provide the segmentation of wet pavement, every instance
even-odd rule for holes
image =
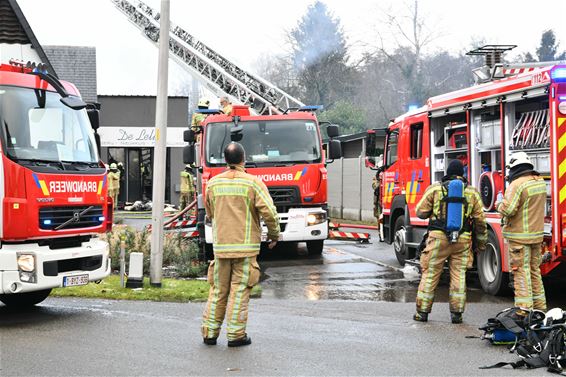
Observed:
[[[309,256],[303,243],[287,245],[271,251],[264,252],[260,255],[259,262],[262,269],[262,297],[279,299],[336,300],[353,300],[399,302],[406,303],[415,301],[420,275],[416,274],[404,274],[394,255],[392,246],[372,240],[365,244],[343,241],[327,241],[322,256]],[[502,308],[513,306],[512,296],[498,297],[485,294],[481,288],[476,272],[470,271],[467,277],[468,288],[467,295],[467,303],[493,303]],[[555,279],[546,282],[549,307],[566,307],[566,298],[561,288],[565,286],[564,281]],[[449,276],[446,270],[436,291],[435,303],[448,303],[448,292]]]

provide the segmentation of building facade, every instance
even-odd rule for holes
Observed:
[[[153,181],[153,170],[155,135],[155,118],[156,96],[132,96],[98,95],[98,100],[101,105],[99,134],[101,141],[101,159],[108,164],[115,163],[120,165],[121,172],[120,189],[118,200],[120,205],[126,202],[133,202],[138,200],[147,201],[152,199],[152,186],[159,183]],[[169,97],[168,106],[167,146],[166,167],[165,194],[165,202],[179,205],[180,172],[184,167],[182,155],[183,148],[186,144],[183,140],[183,132],[188,129],[188,97]]]

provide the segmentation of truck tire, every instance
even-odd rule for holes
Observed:
[[[400,265],[404,267],[406,260],[410,259],[414,256],[409,248],[406,243],[406,231],[403,216],[398,216],[396,220],[394,225],[393,242],[394,249],[396,257]]]
[[[48,297],[51,292],[51,289],[46,289],[44,290],[35,291],[31,292],[10,294],[4,294],[0,295],[0,301],[4,303],[7,306],[17,308],[22,308],[32,306],[37,304],[43,301]]]
[[[491,295],[505,295],[510,292],[509,281],[509,274],[504,272],[503,273],[501,251],[499,246],[499,242],[494,232],[490,231],[488,233],[488,239],[485,251],[480,253],[477,257],[477,266],[479,278],[483,291]]]
[[[324,244],[324,240],[315,240],[313,241],[308,241],[306,242],[307,248],[309,255],[321,255],[323,251]]]

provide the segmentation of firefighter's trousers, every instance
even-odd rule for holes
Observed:
[[[113,208],[116,209],[118,204],[118,199],[119,189],[110,189],[108,190],[108,194],[113,200]]]
[[[179,206],[181,210],[185,208],[190,203],[194,196],[193,192],[181,192],[180,195],[180,206]]]
[[[473,257],[470,251],[470,240],[462,240],[452,244],[445,238],[443,239],[429,237],[420,258],[422,274],[418,290],[416,303],[417,311],[429,313],[431,311],[434,300],[435,291],[440,279],[446,259],[449,259],[450,282],[449,293],[449,306],[451,312],[464,312],[466,300],[466,271],[472,264]]]
[[[246,335],[246,328],[248,313],[248,306],[251,289],[259,280],[260,272],[255,256],[243,258],[216,258],[209,267],[208,274],[208,280],[211,285],[207,304],[204,311],[202,325],[202,334],[204,338],[217,338],[223,321],[226,314],[227,330],[227,340],[234,340],[242,338]]]
[[[520,244],[509,240],[509,250],[511,270],[513,276],[514,296],[514,305],[520,307],[530,309],[536,309],[546,311],[546,303],[545,292],[541,276],[540,266],[542,257],[542,249],[540,243],[534,244]]]

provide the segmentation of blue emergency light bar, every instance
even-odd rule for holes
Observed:
[[[318,110],[322,110],[323,109],[323,105],[310,105],[306,106],[303,106],[298,109],[298,111],[307,112],[314,112]]]
[[[553,69],[552,70],[550,74],[553,81],[558,81],[563,82],[561,81],[566,81],[566,67],[557,67]]]
[[[221,110],[217,109],[197,109],[196,108],[195,113],[208,114],[220,114],[222,113]]]

